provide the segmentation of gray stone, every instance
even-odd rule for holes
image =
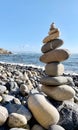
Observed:
[[[60,119],[58,124],[62,126],[67,130],[77,130],[78,128],[78,105],[76,103],[68,101],[64,101],[63,104],[59,105],[57,108],[58,112],[59,110],[60,115]]]
[[[64,71],[64,65],[60,63],[53,62],[53,63],[46,64],[45,69],[45,73],[50,76],[58,76],[63,75]]]
[[[23,96],[28,95],[29,91],[27,85],[23,84],[22,84],[20,86],[20,91]]]
[[[36,124],[30,129],[33,130],[45,130],[43,127],[37,124]]]
[[[57,48],[61,46],[62,44],[63,46],[63,40],[59,39],[55,39],[50,42],[48,42],[48,43],[43,45],[41,49],[42,52],[45,53],[49,51]]]
[[[8,109],[9,114],[10,113],[16,113],[24,115],[27,119],[28,120],[30,120],[32,116],[30,112],[27,108],[20,104],[15,104],[9,103],[4,106]]]

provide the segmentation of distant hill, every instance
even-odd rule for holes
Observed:
[[[2,48],[0,48],[0,54],[12,54],[12,52],[4,49]]]

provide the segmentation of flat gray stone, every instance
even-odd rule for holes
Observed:
[[[56,85],[54,86],[58,85],[67,84],[68,82],[68,78],[64,77],[66,76],[61,76],[55,77],[45,76],[47,77],[42,77],[40,80],[41,84],[48,85]]]
[[[43,45],[41,49],[42,52],[45,53],[49,51],[57,48],[63,45],[63,40],[59,39],[55,39],[50,42],[48,42],[48,43]]]

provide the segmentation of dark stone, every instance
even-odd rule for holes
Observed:
[[[0,126],[0,130],[9,130],[9,128],[7,124],[7,121],[4,125]]]
[[[10,82],[7,82],[5,86],[6,86],[8,90],[12,93],[15,93],[13,92],[18,93],[19,92],[19,88],[16,82],[12,81],[8,81]]]
[[[62,105],[58,106],[57,109],[59,111],[60,115],[60,119],[58,124],[60,125],[67,130],[77,130],[78,128],[78,105],[76,103],[69,101],[64,101]]]

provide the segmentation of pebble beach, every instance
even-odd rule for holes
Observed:
[[[32,116],[28,109],[27,108],[27,102],[29,91],[28,87],[31,86],[31,90],[33,88],[37,88],[40,84],[40,78],[42,74],[43,76],[43,70],[38,68],[36,68],[29,66],[24,66],[8,64],[0,63],[0,105],[3,106],[8,109],[8,112],[6,113],[12,113],[18,111],[19,111],[20,107],[21,109],[21,114],[26,112],[27,116],[28,116],[28,120],[30,120]],[[3,116],[2,114],[4,122],[0,118],[0,125],[2,125],[1,128],[0,128],[1,130],[4,129],[9,128],[3,126],[4,123],[7,118],[4,114]],[[4,110],[1,107],[0,111],[1,113],[1,109]],[[5,116],[6,119],[5,120],[4,119]],[[5,113],[5,112],[6,111],[2,112]],[[25,123],[24,121],[23,123]]]
[[[31,130],[32,127],[41,127],[40,130],[44,130],[44,128],[40,126],[36,120],[34,118],[32,114],[28,108],[28,103],[27,103],[29,91],[28,89],[28,85],[30,85],[27,82],[28,79],[31,83],[33,89],[40,91],[41,84],[40,82],[40,78],[46,75],[43,69],[42,68],[38,68],[30,66],[12,65],[13,64],[1,63],[0,64],[0,114],[1,112],[3,113],[0,118],[0,130]],[[10,127],[7,122],[8,122],[8,117],[11,116],[12,113],[21,113],[17,116],[20,116],[20,114],[25,116],[26,114],[26,121],[28,117],[28,120],[26,124],[25,120],[22,120],[22,123],[25,123],[24,126],[21,127],[21,123],[19,124],[20,121],[18,121],[18,126],[13,126],[10,129],[11,125]],[[75,104],[78,104],[78,75],[63,74],[65,75],[63,76],[69,76],[73,79],[74,83],[74,85],[73,87],[76,93],[74,100]],[[56,101],[55,101],[57,105],[60,102]],[[1,106],[3,106],[6,110],[2,109]],[[47,97],[48,100],[51,101],[51,99]],[[13,119],[13,123],[14,121],[16,119]],[[34,125],[38,125],[39,126],[34,126]],[[7,109],[7,115],[6,112],[6,111]],[[54,102],[53,100],[52,103]],[[15,128],[16,127],[18,128]]]

